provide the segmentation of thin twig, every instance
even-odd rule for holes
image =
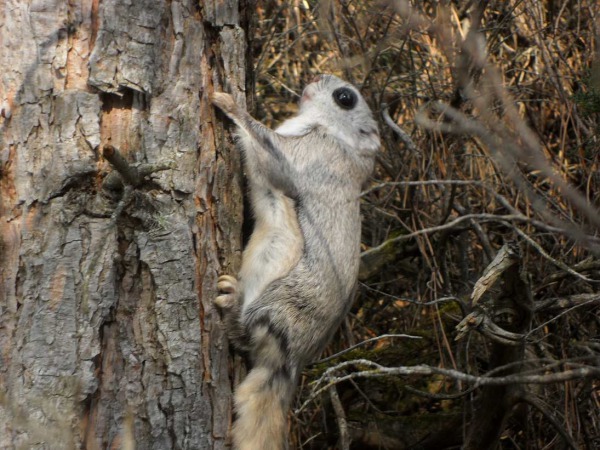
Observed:
[[[414,299],[403,297],[399,297],[385,292],[377,289],[364,283],[360,282],[359,283],[361,286],[368,290],[395,300],[409,303],[421,306],[430,306],[442,303],[449,302],[457,302],[461,307],[464,311],[464,302],[459,298],[454,296],[442,297],[431,301],[425,302]]]
[[[387,104],[381,104],[381,110],[382,116],[387,125],[391,128],[404,144],[411,153],[418,154],[420,153],[417,147],[414,142],[408,134],[399,126],[393,121],[389,114]]]
[[[440,225],[422,229],[390,239],[391,242],[397,242],[419,236],[453,228],[463,222],[473,219],[485,221],[517,221],[528,222],[529,218],[520,214],[497,215],[486,213],[479,214],[468,214],[458,217],[450,222]]]
[[[473,180],[423,180],[421,181],[409,181],[385,182],[377,184],[362,192],[360,196],[363,197],[374,191],[387,187],[404,186],[419,186],[442,185],[462,185],[483,187],[499,201],[511,214],[520,216],[522,221],[530,224],[540,229],[553,233],[559,233],[574,238],[572,230],[551,225],[524,215],[514,208],[506,198],[488,185],[479,181]],[[576,238],[591,245],[600,245],[600,238],[587,234],[579,233]]]
[[[375,342],[382,339],[395,338],[421,339],[423,337],[418,336],[403,334],[387,334],[371,338],[358,343],[331,356],[324,358],[314,363],[315,364],[319,364],[330,361],[346,354],[357,348],[365,345],[372,342]]]
[[[600,283],[600,280],[591,279],[577,272],[573,269],[568,266],[564,263],[553,258],[534,240],[524,232],[511,224],[512,227],[515,231],[518,234],[534,248],[537,250],[540,255],[561,269],[574,276],[584,281],[591,283]]]
[[[535,332],[543,328],[547,325],[557,320],[561,317],[576,309],[596,302],[598,300],[595,298],[589,300],[582,303],[576,305],[563,311],[537,327],[533,329],[527,333],[526,338],[527,338]]]
[[[566,430],[559,422],[555,416],[549,411],[549,407],[543,402],[538,398],[535,397],[531,394],[525,393],[518,399],[528,404],[536,409],[549,421],[564,440],[566,444],[574,450],[578,450],[578,447]]]
[[[335,414],[339,430],[339,446],[340,450],[349,450],[351,442],[351,438],[349,434],[345,412],[341,403],[337,390],[335,386],[330,386],[329,391],[330,397]]]
[[[361,197],[362,197],[372,192],[386,187],[401,186],[418,186],[441,185],[472,185],[481,186],[483,183],[473,180],[424,180],[422,181],[410,181],[388,182],[380,183],[369,188],[361,193]]]

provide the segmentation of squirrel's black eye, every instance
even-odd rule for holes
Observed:
[[[346,87],[336,89],[333,93],[333,98],[338,105],[342,108],[348,110],[353,109],[357,102],[357,96],[354,91]]]

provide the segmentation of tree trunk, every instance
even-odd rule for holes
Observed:
[[[224,135],[207,96],[226,78],[226,87],[240,103],[245,101],[246,39],[237,1],[211,2],[148,0],[83,0],[77,3],[58,0],[5,0],[0,7],[0,290],[0,448],[70,448],[207,449],[228,447],[226,437],[231,418],[231,367],[220,317],[212,304],[219,272],[233,273],[239,262],[241,247],[241,159]],[[163,165],[136,185],[129,184],[102,156],[102,149],[110,143],[130,164]]]

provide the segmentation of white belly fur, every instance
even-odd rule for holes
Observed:
[[[239,275],[243,296],[243,311],[247,308],[272,282],[287,275],[298,262],[302,253],[304,242],[294,207],[294,202],[279,191],[271,189],[269,191],[263,187],[253,186],[252,193],[252,201],[255,212],[256,220],[255,226],[247,246],[243,253],[242,266]]]

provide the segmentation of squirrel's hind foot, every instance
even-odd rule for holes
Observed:
[[[235,277],[228,275],[223,275],[218,278],[217,287],[220,295],[215,298],[214,302],[216,306],[222,309],[231,309],[235,307],[238,302],[238,281]]]

